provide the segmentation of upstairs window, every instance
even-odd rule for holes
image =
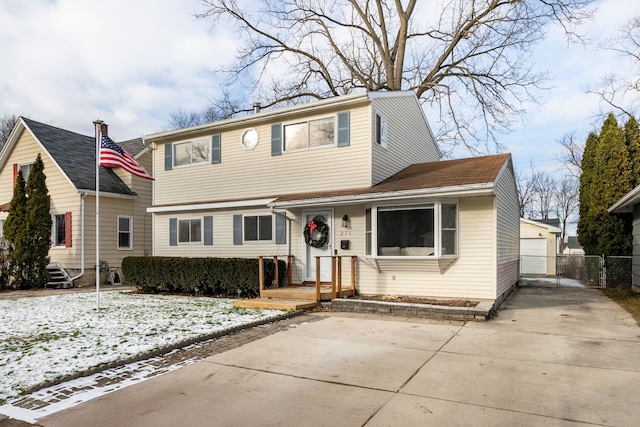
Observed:
[[[335,145],[335,116],[325,118],[283,125],[284,137],[284,150],[288,151],[304,149],[329,145]]]
[[[25,182],[28,180],[28,177],[32,168],[33,163],[29,163],[27,164],[23,164],[19,165],[19,169],[22,173],[23,178]]]
[[[387,148],[387,122],[385,118],[377,114],[376,115],[376,143],[384,148]]]
[[[206,163],[210,163],[211,157],[211,140],[207,138],[197,140],[178,143],[173,144],[173,166],[179,167],[180,166],[192,165]]]

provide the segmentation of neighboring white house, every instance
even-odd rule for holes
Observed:
[[[577,236],[567,236],[567,244],[564,249],[563,254],[568,255],[584,255],[585,253],[583,248],[580,244]]]
[[[511,155],[505,154],[440,162],[441,156],[419,102],[413,92],[370,92],[348,95],[198,126],[144,136],[144,143],[152,148],[154,181],[153,202],[148,211],[153,214],[153,254],[157,256],[224,257],[293,256],[290,285],[313,282],[316,276],[316,257],[320,257],[321,281],[331,280],[328,255],[357,256],[354,274],[360,294],[388,294],[488,300],[500,300],[517,284],[519,265],[519,207]],[[303,234],[311,222],[328,225],[326,237],[311,229],[313,239],[327,238],[321,248],[308,245]],[[351,276],[349,263],[344,264],[345,277]]]
[[[555,226],[537,221],[520,218],[520,245],[521,267],[521,274],[546,275],[556,275],[556,257],[558,253],[559,241],[561,229]]]
[[[87,136],[20,117],[8,140],[0,152],[0,226],[7,217],[18,170],[22,170],[26,181],[31,166],[39,153],[42,157],[50,199],[50,208],[53,221],[52,244],[49,254],[52,263],[59,263],[79,283],[95,284],[96,245],[95,182],[96,144],[94,136]],[[151,218],[145,209],[151,204],[151,181],[136,177],[119,168],[100,167],[100,258],[113,267],[120,267],[122,259],[127,256],[140,256],[151,253]],[[138,138],[120,144],[146,168],[151,167],[151,154]]]

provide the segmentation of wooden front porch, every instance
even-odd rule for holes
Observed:
[[[343,297],[354,296],[356,292],[355,276],[356,262],[357,256],[332,256],[324,258],[331,258],[331,282],[321,282],[321,257],[315,257],[316,267],[316,282],[296,284],[292,283],[292,274],[291,269],[293,256],[287,256],[287,265],[286,286],[279,284],[278,256],[268,257],[272,258],[275,266],[274,276],[275,280],[274,286],[269,288],[265,287],[264,261],[266,257],[259,257],[259,281],[260,297],[256,299],[237,300],[234,306],[248,308],[264,308],[293,310],[311,308],[318,306],[320,302]],[[343,286],[343,276],[342,269],[344,257],[350,260],[350,282],[347,286]]]

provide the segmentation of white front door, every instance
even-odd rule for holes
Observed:
[[[333,247],[332,236],[333,232],[332,211],[327,210],[321,211],[309,211],[303,213],[304,222],[303,223],[303,244],[305,249],[304,254],[304,280],[315,282],[316,278],[316,257],[321,256],[321,263],[320,270],[322,283],[331,281],[331,259],[330,257],[333,253]],[[316,248],[308,245],[304,240],[304,229],[310,221],[316,218],[326,223],[329,228],[329,232],[327,244],[321,248]],[[312,233],[311,237],[316,239],[320,236],[317,230]]]

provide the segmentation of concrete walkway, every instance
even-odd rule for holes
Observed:
[[[569,288],[530,288],[517,289],[495,319],[485,322],[448,322],[334,313],[324,319],[275,334],[39,420],[43,427],[106,426],[413,426],[565,426],[588,425],[638,426],[640,406],[640,329],[631,316],[597,290]]]

